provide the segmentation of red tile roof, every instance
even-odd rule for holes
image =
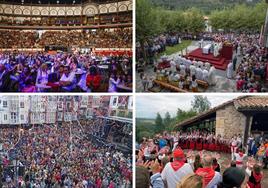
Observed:
[[[248,96],[240,99],[239,98],[234,101],[235,108],[239,111],[252,110],[268,110],[268,96]]]

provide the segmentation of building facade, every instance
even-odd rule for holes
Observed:
[[[29,96],[3,96],[0,100],[0,124],[7,125],[32,124],[52,124],[58,122],[63,122],[74,121],[78,119],[87,119],[93,116],[106,116],[132,117],[132,97],[118,96],[114,97],[106,96],[46,96],[33,95]],[[114,103],[110,101],[116,101]]]
[[[128,118],[132,118],[133,112],[133,97],[131,96],[111,96],[109,107],[109,116],[114,116]]]
[[[0,100],[0,124],[24,124],[28,123],[29,116],[28,115],[29,108],[30,106],[29,101],[27,96],[2,96]]]

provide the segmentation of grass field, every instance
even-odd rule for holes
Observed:
[[[164,54],[169,55],[176,53],[183,50],[184,49],[189,46],[192,42],[191,40],[182,40],[182,43],[171,47],[172,46],[168,46],[166,47],[166,51],[163,52],[158,55],[158,58],[164,55]]]

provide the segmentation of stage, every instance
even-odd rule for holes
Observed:
[[[225,70],[226,70],[228,64],[232,58],[229,57],[232,57],[232,51],[228,50],[227,55],[222,55],[227,53],[223,51],[225,50],[224,49],[221,51],[219,56],[218,57],[214,57],[214,55],[210,53],[208,54],[203,54],[201,48],[197,48],[199,49],[194,50],[186,55],[186,57],[192,60],[206,62],[208,62],[213,65],[216,69]]]

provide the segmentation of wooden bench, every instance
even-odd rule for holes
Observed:
[[[209,86],[208,82],[201,80],[196,80],[196,81],[199,87],[200,86],[204,88],[207,89]]]
[[[185,93],[189,91],[185,90],[184,90],[178,87],[174,86],[171,84],[161,81],[157,80],[153,80],[153,82],[161,87],[162,87],[169,90],[176,92]]]

